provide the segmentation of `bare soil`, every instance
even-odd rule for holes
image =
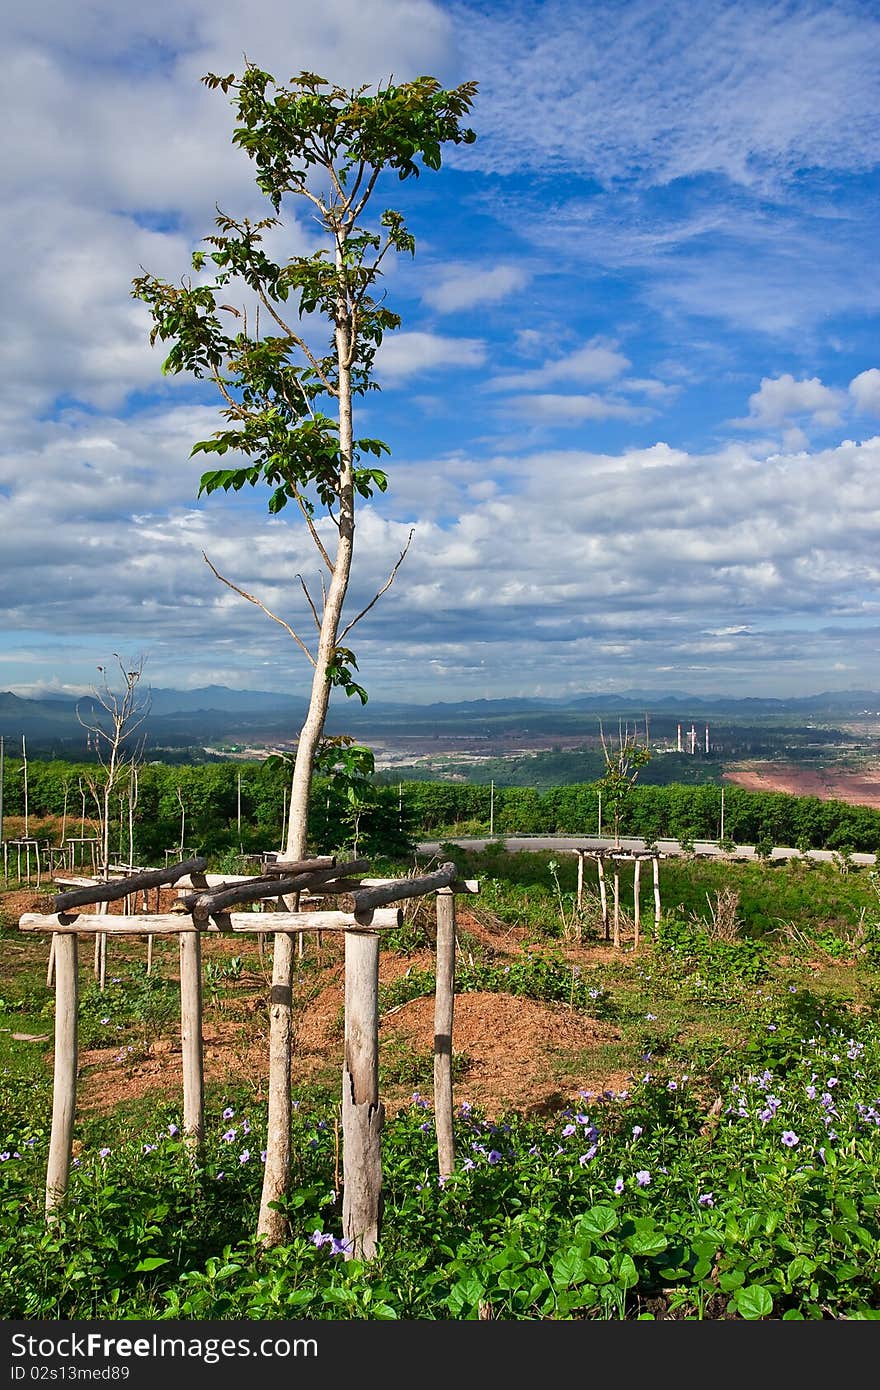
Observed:
[[[866,768],[854,773],[832,767],[817,769],[779,762],[753,762],[724,772],[724,781],[748,790],[768,792],[777,791],[795,795],[845,801],[854,804],[880,808],[880,766]]]

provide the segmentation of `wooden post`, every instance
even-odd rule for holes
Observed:
[[[51,938],[47,970],[46,984],[48,989],[52,986],[54,975],[55,953],[55,935],[54,932]]]
[[[640,871],[641,861],[637,856],[634,862],[633,896],[634,902],[633,918],[634,922],[634,950],[638,950],[640,935]]]
[[[598,877],[604,940],[609,940],[609,920],[606,885],[604,870],[604,860],[600,853],[597,858]]]
[[[653,857],[653,883],[655,914],[655,926],[659,926],[661,918],[661,904],[659,878],[659,856],[655,854]]]
[[[204,1137],[204,1092],[202,1014],[201,942],[199,931],[180,932],[181,1037],[183,1070],[183,1126],[185,1139],[191,1148],[198,1148]]]
[[[380,1225],[382,1178],[380,1137],[384,1119],[384,1108],[378,1098],[378,982],[379,938],[375,931],[354,929],[345,931],[345,1010],[342,1100],[343,1162],[343,1201],[342,1226],[347,1258],[371,1259],[375,1254]]]
[[[620,947],[620,896],[619,867],[615,861],[613,880],[613,911],[614,915],[613,932],[613,943],[615,947]]]
[[[578,861],[577,868],[577,893],[576,904],[579,911],[583,911],[584,901],[584,854],[583,850],[577,850],[577,857]]]
[[[454,1171],[455,1159],[453,1128],[452,1038],[453,1030],[455,953],[455,897],[451,888],[443,888],[436,893],[436,973],[434,1031],[434,1106],[438,1153],[438,1168],[440,1177],[445,1178]]]
[[[77,1033],[78,977],[77,935],[72,932],[54,936],[56,985],[53,1100],[51,1132],[46,1179],[45,1209],[48,1218],[63,1201],[67,1190],[71,1158],[76,1099],[78,1052]]]
[[[153,943],[154,939],[152,933],[147,935],[146,964],[146,974],[150,975],[152,970],[153,950]]]

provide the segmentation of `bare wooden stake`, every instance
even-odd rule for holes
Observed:
[[[581,850],[577,850],[577,893],[576,904],[579,911],[583,911],[584,901],[584,852]]]
[[[379,937],[375,931],[349,931],[345,934],[345,1001],[344,1056],[342,1083],[343,1193],[342,1226],[347,1258],[373,1259],[380,1232],[382,1170],[380,1138],[384,1120],[384,1108],[379,1100],[378,1077],[378,983]]]
[[[620,947],[620,892],[619,869],[615,863],[613,878],[613,943],[615,947]]]
[[[604,869],[604,862],[601,855],[597,857],[597,864],[599,888],[604,941],[609,939],[609,919],[606,884]]]
[[[452,1075],[455,951],[455,898],[451,888],[443,888],[436,895],[436,973],[434,1027],[434,1104],[439,1176],[444,1179],[454,1171],[455,1163],[453,1128],[453,1090]]]
[[[48,989],[52,987],[54,975],[55,953],[55,937],[53,933],[51,940],[48,960],[46,984]]]
[[[151,932],[147,937],[146,966],[146,973],[147,975],[151,974],[153,957],[153,944],[154,938]]]
[[[201,941],[199,931],[180,933],[181,1038],[183,1071],[183,1128],[186,1142],[194,1149],[200,1145],[204,1137],[204,1087],[202,1021]]]
[[[48,1219],[60,1205],[66,1196],[70,1168],[76,1101],[78,1055],[77,1021],[78,1001],[78,969],[77,938],[74,933],[55,938],[56,1007],[55,1011],[54,1068],[52,1120],[47,1170],[45,1206]]]
[[[636,856],[634,863],[633,896],[634,944],[634,949],[638,949],[640,936],[640,872],[641,860]]]
[[[661,918],[661,905],[659,875],[659,856],[655,855],[653,858],[653,883],[655,914],[655,926],[659,926]]]

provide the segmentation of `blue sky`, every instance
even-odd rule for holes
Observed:
[[[356,428],[391,445],[389,493],[361,511],[350,614],[370,601],[414,529],[411,548],[392,588],[352,634],[362,680],[375,699],[427,700],[641,689],[777,696],[880,686],[880,334],[878,154],[880,150],[880,20],[874,4],[640,0],[324,1],[159,0],[153,6],[13,0],[8,10],[2,224],[4,321],[0,453],[0,689],[83,691],[112,652],[143,657],[150,684],[183,688],[210,683],[304,693],[309,669],[283,630],[214,579],[201,555],[295,626],[304,618],[297,573],[315,576],[315,554],[293,515],[269,519],[261,496],[196,500],[201,467],[188,451],[221,424],[211,390],[160,375],[161,350],[149,348],[147,311],[128,292],[141,267],[176,280],[220,207],[236,215],[262,213],[248,160],[232,147],[229,100],[199,83],[205,71],[241,71],[244,53],[283,81],[305,68],[349,86],[432,73],[448,85],[477,80],[474,145],[451,150],[441,172],[385,190],[418,237],[415,260],[388,269],[388,302],[404,319],[377,359],[381,390],[363,404]],[[309,248],[313,231],[301,207],[289,207],[278,243],[287,255]]]

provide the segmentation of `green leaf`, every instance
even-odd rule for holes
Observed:
[[[756,1320],[770,1316],[773,1309],[773,1300],[767,1289],[760,1285],[751,1284],[737,1289],[732,1300],[733,1305],[743,1318],[750,1320]]]
[[[668,1239],[660,1232],[637,1232],[626,1239],[626,1244],[634,1255],[647,1256],[656,1256],[664,1252],[668,1247]]]
[[[617,1212],[612,1206],[600,1204],[591,1208],[579,1218],[575,1230],[575,1235],[596,1238],[603,1236],[616,1229],[619,1224]]]
[[[137,1264],[135,1268],[135,1273],[141,1273],[150,1272],[170,1262],[168,1258],[162,1257],[146,1257]]]

